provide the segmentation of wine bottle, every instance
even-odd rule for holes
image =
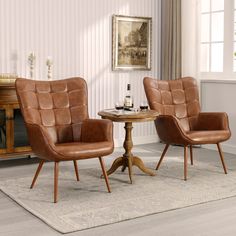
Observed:
[[[129,84],[127,84],[127,88],[126,95],[124,99],[124,109],[127,110],[131,110],[133,107],[133,98],[131,94],[131,85]]]

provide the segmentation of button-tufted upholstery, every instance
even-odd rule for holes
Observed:
[[[190,125],[192,120],[195,120],[200,110],[198,91],[196,81],[190,78],[185,78],[172,81],[161,81],[153,79],[154,80],[145,80],[149,85],[145,87],[146,93],[149,103],[151,109],[159,111],[160,114],[167,115],[171,115],[176,117],[182,126],[185,131],[189,131],[191,129]]]
[[[16,89],[18,98],[27,129],[29,139],[32,149],[37,156],[44,160],[51,160],[56,162],[68,160],[74,160],[75,170],[77,169],[75,160],[88,158],[99,157],[101,164],[103,163],[101,157],[111,154],[114,148],[113,139],[113,126],[111,121],[107,120],[89,119],[88,113],[87,86],[85,80],[81,78],[72,78],[68,79],[55,81],[39,81],[24,79],[16,79]]]
[[[60,143],[80,141],[82,121],[88,118],[87,97],[87,90],[85,80],[75,78],[75,79],[47,82],[43,81],[19,80],[16,82],[17,90],[20,100],[26,124],[36,124],[44,126],[47,133],[54,143]]]
[[[193,163],[192,156],[192,145],[199,144],[217,144],[223,166],[226,173],[223,157],[219,143],[229,139],[231,135],[228,124],[228,118],[226,113],[201,113],[200,108],[198,90],[196,80],[190,77],[183,78],[169,81],[164,81],[146,77],[143,82],[146,95],[151,109],[158,111],[160,114],[155,122],[157,132],[160,138],[166,145],[159,162],[156,169],[158,169],[165,154],[170,144],[176,144],[183,145],[185,150],[185,181],[187,178],[187,147],[190,146],[190,151],[191,163]]]

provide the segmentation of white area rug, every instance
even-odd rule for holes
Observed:
[[[172,157],[165,159],[156,176],[151,177],[141,173],[138,169],[134,168],[134,183],[129,185],[127,170],[124,174],[119,170],[109,177],[112,194],[107,193],[104,180],[99,178],[101,171],[98,163],[97,168],[80,170],[80,182],[76,182],[74,171],[72,165],[61,165],[59,176],[59,203],[53,204],[53,167],[52,163],[46,163],[44,169],[41,171],[34,189],[30,190],[29,188],[34,174],[29,173],[29,177],[19,178],[0,182],[0,189],[27,210],[61,233],[69,233],[75,231],[122,221],[151,214],[157,213],[229,197],[236,196],[236,172],[231,172],[227,175],[223,174],[223,169],[220,167],[215,167],[211,165],[195,162],[193,167],[189,165],[189,178],[187,182],[183,181],[183,158]],[[154,168],[157,162],[146,162],[147,166]]]

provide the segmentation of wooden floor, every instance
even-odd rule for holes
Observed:
[[[170,236],[204,236],[208,235],[217,236],[236,236],[236,197],[226,199],[185,208],[157,214],[123,222],[68,234],[68,236],[106,236],[133,235],[138,236],[144,235],[153,236],[151,235]],[[51,228],[25,210],[5,195],[4,193],[0,192],[0,236],[26,236],[31,235],[35,236],[42,235],[49,236],[62,235]],[[37,158],[31,159],[20,159],[5,161],[0,161],[0,179],[2,180],[14,176],[23,176],[27,173],[35,171]],[[216,163],[220,165],[218,154],[216,151],[212,151],[200,148],[194,148],[194,157],[199,160],[210,163]],[[156,161],[163,147],[161,144],[148,144],[134,147],[138,149],[139,147],[151,150],[157,154],[149,157]],[[236,171],[236,156],[225,153],[225,158],[229,171]],[[78,167],[83,168],[93,165],[99,165],[98,160],[80,161]],[[183,149],[179,147],[170,147],[178,155],[183,155]],[[112,157],[119,155],[122,150],[118,148]],[[107,165],[110,165],[112,158],[106,158]],[[199,175],[199,181],[202,179]]]

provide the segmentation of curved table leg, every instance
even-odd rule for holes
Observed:
[[[128,165],[124,164],[121,171],[124,172],[127,166]]]
[[[130,181],[131,185],[132,183],[132,169],[133,161],[133,157],[129,157],[128,160],[128,169]]]
[[[133,165],[137,166],[140,170],[147,174],[151,176],[155,176],[155,173],[150,170],[151,169],[146,168],[143,162],[139,157],[135,156],[134,158],[133,156]]]
[[[110,168],[107,172],[107,175],[109,175],[116,171],[117,168],[121,166],[124,166],[125,164],[124,162],[124,158],[123,157],[119,157],[116,159],[115,160]]]

